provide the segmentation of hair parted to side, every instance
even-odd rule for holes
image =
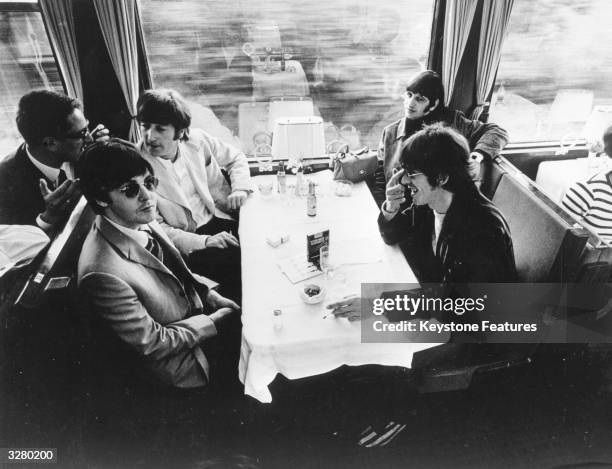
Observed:
[[[102,213],[104,208],[98,205],[96,201],[110,202],[109,192],[120,187],[135,177],[147,174],[154,175],[153,167],[143,158],[135,145],[122,139],[112,138],[104,142],[97,142],[87,147],[77,163],[77,174],[80,180],[80,186],[84,195],[96,213]]]
[[[140,123],[156,123],[164,125],[170,124],[174,126],[176,131],[175,139],[180,134],[182,140],[188,140],[188,131],[191,124],[191,113],[187,103],[180,93],[172,89],[165,89],[150,89],[141,94],[137,103],[137,118]]]
[[[449,179],[441,186],[454,194],[477,189],[469,173],[469,158],[470,152],[468,143],[464,136],[454,129],[439,123],[426,126],[414,134],[404,142],[400,157],[400,165],[409,172],[423,172],[431,185],[438,185],[438,181],[447,177]]]
[[[26,94],[19,100],[16,122],[19,131],[28,145],[33,146],[41,146],[45,137],[60,137],[69,130],[67,119],[76,109],[82,109],[81,101],[56,92],[47,90],[36,90]]]

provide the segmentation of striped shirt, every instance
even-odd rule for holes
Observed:
[[[576,217],[581,224],[598,234],[605,241],[612,244],[612,183],[611,185],[612,172],[607,170],[597,174],[586,181],[574,183],[567,191],[562,201],[563,207]]]

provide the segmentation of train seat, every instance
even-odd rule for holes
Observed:
[[[509,174],[504,174],[493,196],[493,201],[505,216],[509,225],[514,246],[516,263],[520,281],[527,282],[559,282],[572,280],[589,235],[581,229],[575,228],[549,207],[535,194]]]

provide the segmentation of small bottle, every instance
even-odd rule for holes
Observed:
[[[304,185],[303,176],[303,167],[301,163],[298,166],[296,175],[295,194],[296,197],[300,197],[302,195],[301,192],[303,183]]]
[[[307,215],[312,217],[316,216],[317,208],[317,200],[315,192],[315,183],[312,181],[309,182],[309,187],[307,201]]]
[[[274,330],[278,330],[282,329],[283,325],[282,310],[278,309],[274,309],[276,310],[273,310],[273,326]]]
[[[281,194],[285,194],[286,192],[287,185],[286,180],[286,174],[285,169],[284,162],[281,161],[280,164],[277,174],[278,192]]]

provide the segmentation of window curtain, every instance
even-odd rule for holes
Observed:
[[[39,0],[42,17],[48,33],[51,45],[56,56],[61,74],[64,80],[67,94],[72,97],[77,98],[82,102],[83,100],[83,91],[77,51],[73,13],[72,8],[72,0]]]
[[[514,0],[498,0],[491,2],[485,0],[483,6],[483,12],[478,53],[476,83],[476,92],[477,104],[472,116],[474,119],[478,119],[487,105],[486,100],[494,84],[495,76],[500,60],[502,47],[508,28],[511,11],[514,4]]]
[[[94,0],[94,6],[111,61],[123,93],[129,111],[132,117],[129,134],[130,141],[137,142],[140,138],[140,130],[136,118],[136,103],[138,98],[139,88],[138,58],[137,49],[136,20],[136,0]]]
[[[448,0],[446,5],[445,14],[442,60],[442,78],[446,93],[445,106],[450,103],[454,88],[455,81],[458,70],[465,48],[477,6],[478,0]],[[485,3],[489,3],[489,0],[485,0]]]

